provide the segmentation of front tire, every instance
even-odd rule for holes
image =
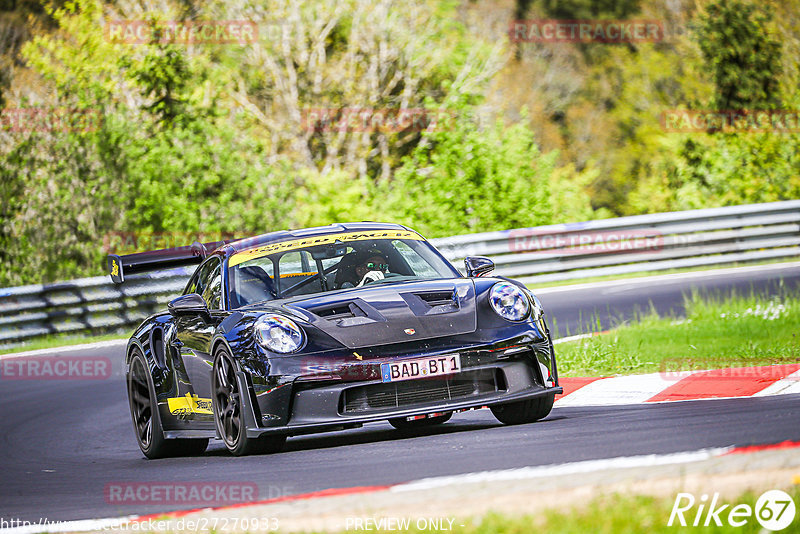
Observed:
[[[154,459],[180,455],[193,455],[202,454],[207,447],[208,439],[165,439],[158,408],[157,398],[147,363],[140,350],[136,347],[131,358],[126,376],[130,410],[137,442],[143,454],[149,459]]]
[[[532,423],[548,416],[551,411],[553,406],[555,394],[551,394],[546,396],[536,398],[512,403],[491,406],[491,410],[495,417],[502,423],[508,425]]]
[[[214,361],[212,386],[214,394],[212,401],[215,422],[218,434],[222,439],[230,453],[237,456],[278,452],[282,449],[286,439],[286,435],[276,436],[265,436],[258,438],[249,438],[246,434],[246,428],[243,413],[243,393],[240,388],[236,375],[235,362],[224,348],[219,350]]]

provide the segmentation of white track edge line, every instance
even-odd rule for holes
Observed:
[[[702,449],[695,451],[658,455],[645,455],[594,460],[542,466],[470,473],[461,475],[427,478],[391,486],[388,492],[404,492],[424,490],[460,484],[499,481],[510,481],[596,472],[605,470],[680,464],[706,460],[729,452],[733,447],[727,447]],[[54,521],[42,525],[37,522],[22,526],[0,529],[3,534],[34,534],[42,532],[58,533],[67,532],[102,530],[123,526],[140,516],[129,516],[115,518],[69,521],[62,522]]]
[[[50,355],[68,352],[84,350],[89,350],[101,348],[107,348],[127,345],[129,339],[117,339],[97,342],[63,346],[50,348],[39,349],[23,352],[11,353],[0,355],[0,360],[22,357],[36,356],[41,355]]]
[[[666,465],[696,462],[708,459],[729,452],[733,447],[703,449],[695,451],[660,455],[646,455],[584,461],[571,463],[480,472],[453,476],[433,477],[396,485],[390,488],[389,492],[401,492],[423,490],[465,484],[504,481],[511,481],[579,474],[583,474],[611,469],[617,469]]]

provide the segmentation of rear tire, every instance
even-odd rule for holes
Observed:
[[[553,406],[555,393],[547,396],[511,403],[491,406],[492,413],[501,423],[509,425],[532,423],[548,416],[551,411]]]
[[[269,435],[258,438],[249,438],[246,434],[246,428],[243,416],[243,397],[236,375],[235,362],[224,348],[218,351],[214,362],[212,388],[214,395],[212,401],[215,422],[218,434],[231,454],[238,456],[279,452],[283,447],[286,440],[286,435],[274,436]]]
[[[149,459],[154,459],[180,455],[198,455],[204,452],[208,444],[208,439],[166,439],[164,434],[154,388],[147,363],[140,350],[136,347],[131,358],[126,376],[130,410],[137,442],[143,454]]]
[[[404,418],[398,418],[390,419],[389,422],[393,427],[399,430],[408,430],[429,427],[445,423],[452,417],[452,412],[449,412],[444,415],[409,421]]]

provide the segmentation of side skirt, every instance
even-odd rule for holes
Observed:
[[[164,431],[165,438],[170,439],[183,438],[200,439],[205,438],[216,439],[216,432],[213,430],[172,430],[170,431]]]

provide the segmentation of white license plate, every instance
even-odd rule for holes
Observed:
[[[452,354],[450,355],[406,360],[388,363],[383,363],[381,366],[382,382],[392,382],[420,378],[445,375],[460,372],[461,370],[460,354]]]

